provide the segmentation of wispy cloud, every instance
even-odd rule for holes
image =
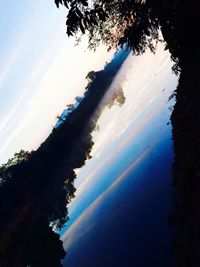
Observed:
[[[0,74],[0,84],[2,83],[11,69],[15,63],[16,60],[20,53],[21,53],[24,43],[19,43],[13,53],[10,57],[7,63],[3,68],[2,72]],[[0,89],[1,91],[1,87]]]
[[[73,43],[67,44],[61,44],[61,31],[59,31],[39,60],[33,67],[32,70],[28,76],[24,77],[24,84],[19,97],[13,107],[5,114],[3,119],[0,123],[0,132],[1,136],[7,129],[7,137],[5,141],[1,143],[0,152],[0,159],[4,161],[7,155],[11,156],[15,152],[14,149],[20,149],[19,145],[27,147],[27,143],[29,143],[29,147],[36,147],[36,142],[38,146],[52,129],[52,126],[55,122],[55,117],[57,113],[61,112],[67,103],[73,101],[74,97],[84,90],[85,74],[90,66],[94,67],[97,63],[103,65],[108,55],[103,48],[90,60],[89,65],[86,65],[83,59],[87,56],[83,54],[80,46],[78,49],[78,57],[75,53]],[[34,127],[32,131],[29,131],[29,135],[24,136],[28,129],[32,127]],[[77,66],[78,58],[82,60],[80,66]],[[23,113],[20,117],[16,115],[23,112]],[[68,60],[74,64],[69,65]],[[16,125],[11,129],[11,124]],[[39,128],[36,134],[35,128]],[[51,61],[49,65],[49,58],[51,58]],[[3,156],[4,151],[6,155]],[[81,74],[77,71],[80,70]],[[89,57],[90,53],[87,54]]]
[[[135,160],[128,166],[124,172],[120,174],[108,188],[99,195],[96,198],[85,210],[83,210],[62,236],[66,250],[80,240],[78,232],[84,234],[85,227],[90,226],[90,223],[95,221],[95,212],[100,205],[111,192],[120,185],[120,184],[145,158],[165,133],[165,128],[152,135],[152,126],[150,126],[155,117],[161,113],[164,107],[164,98],[161,92],[163,86],[172,76],[170,72],[171,64],[168,54],[161,51],[158,58],[153,57],[150,53],[143,57],[134,58],[134,63],[131,67],[129,73],[128,81],[123,84],[123,89],[127,90],[128,96],[124,111],[122,106],[118,113],[115,123],[113,117],[110,109],[107,113],[107,117],[102,121],[103,131],[100,131],[100,139],[97,138],[97,144],[94,145],[93,156],[98,156],[98,164],[89,165],[88,169],[85,173],[83,178],[80,171],[79,175],[82,181],[78,186],[77,191],[77,197],[70,207],[74,211],[76,207],[85,198],[83,194],[91,181],[95,184],[98,180],[98,176],[101,171],[116,158],[116,155],[121,155],[126,148],[135,141],[136,147],[136,151]],[[138,146],[148,132],[149,134],[149,141],[147,146],[141,151],[143,145]],[[164,77],[162,74],[163,68],[168,71]],[[155,79],[155,73],[160,75]],[[104,147],[103,152],[98,147]],[[142,71],[145,74],[141,77]],[[101,119],[100,122],[100,130],[101,128]],[[109,120],[112,116],[112,121]],[[137,63],[137,70],[135,67]]]
[[[12,108],[6,115],[2,121],[0,123],[0,134],[4,134],[3,133],[9,126],[17,111],[20,107],[21,106],[25,96],[27,92],[26,93],[26,89],[25,87],[23,91],[22,89],[22,92],[20,98],[17,100],[15,104]]]
[[[46,69],[47,63],[48,60],[50,56],[58,50],[58,44],[61,42],[59,42],[63,33],[63,29],[61,28],[57,33],[47,48],[44,52],[42,56],[37,63],[31,74],[30,79],[31,80],[33,80],[37,78],[37,76],[41,76],[42,70]]]

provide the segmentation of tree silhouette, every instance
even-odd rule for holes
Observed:
[[[141,54],[148,48],[155,51],[157,41],[159,41],[159,31],[161,31],[166,43],[166,49],[169,49],[172,58],[175,63],[173,67],[174,72],[179,74],[184,61],[190,56],[199,56],[199,50],[195,40],[195,32],[198,32],[199,16],[200,15],[199,8],[200,3],[196,0],[189,1],[183,0],[131,0],[109,0],[111,1],[97,0],[90,1],[86,0],[55,0],[57,7],[64,5],[68,10],[66,22],[68,36],[76,35],[78,40],[81,35],[86,33],[89,38],[89,47],[93,49],[101,43],[105,44],[109,48],[127,45],[132,49],[135,54]]]
[[[135,54],[141,54],[148,48],[155,51],[157,41],[159,41],[159,32],[160,30],[166,43],[165,49],[169,50],[172,59],[175,63],[172,68],[175,73],[180,75],[179,84],[176,90],[176,102],[171,119],[173,130],[173,139],[175,156],[175,160],[173,166],[173,181],[174,185],[175,213],[174,219],[177,234],[175,240],[177,260],[177,266],[184,267],[193,267],[200,266],[200,225],[199,221],[200,207],[200,158],[199,154],[200,148],[200,121],[199,117],[200,111],[200,81],[199,77],[200,61],[200,54],[199,43],[197,40],[197,34],[199,30],[200,6],[200,1],[194,0],[189,1],[185,0],[114,0],[107,1],[99,0],[88,1],[90,0],[55,0],[57,7],[62,4],[68,9],[68,13],[66,22],[68,35],[74,35],[78,37],[82,34],[86,33],[89,38],[89,48],[95,48],[101,42],[111,48],[125,45],[131,48]]]
[[[18,165],[28,160],[32,154],[33,152],[34,151],[29,152],[22,149],[20,151],[15,153],[13,157],[9,159],[6,163],[1,165],[0,168],[0,184],[6,181],[6,179],[10,178],[12,175],[12,170],[14,169],[15,165]]]
[[[75,192],[74,181],[76,177],[74,170],[83,166],[87,160],[91,158],[91,151],[94,144],[92,137],[92,133],[96,126],[97,121],[102,111],[102,105],[99,105],[119,69],[129,53],[124,51],[120,58],[117,62],[113,59],[115,67],[111,68],[112,62],[106,66],[104,70],[96,73],[96,78],[91,84],[87,94],[82,100],[76,109],[73,109],[60,127],[54,128],[52,132],[36,151],[29,153],[22,150],[18,153],[3,166],[1,174],[9,174],[7,179],[0,185],[0,266],[5,267],[31,266],[36,267],[44,266],[61,267],[60,261],[65,255],[59,235],[53,232],[52,229],[60,229],[68,219],[68,210],[67,206],[74,196]],[[112,98],[114,105],[116,101]]]
[[[58,116],[57,114],[56,119],[63,121],[62,122],[66,121],[59,115]]]
[[[95,0],[91,2],[87,1],[64,1],[55,1],[58,7],[63,4],[69,10],[66,23],[67,27],[67,35],[76,35],[79,33],[87,33],[89,37],[89,48],[95,48],[101,42],[105,44],[110,48],[113,47],[122,46],[125,44],[132,48],[135,53],[139,54],[144,52],[147,47],[148,47],[152,50],[156,49],[153,40],[158,40],[159,36],[158,32],[159,28],[159,22],[153,11],[151,1],[136,0],[132,1],[128,0],[122,1],[113,0],[111,1]]]

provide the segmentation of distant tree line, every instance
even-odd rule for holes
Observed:
[[[173,128],[173,137],[175,157],[173,168],[173,174],[175,213],[173,219],[176,231],[175,246],[177,261],[177,266],[184,267],[195,267],[200,266],[200,223],[199,219],[200,209],[200,158],[199,154],[200,148],[200,81],[199,77],[200,63],[200,52],[198,39],[200,10],[200,1],[196,0],[113,0],[108,1],[100,0],[55,0],[57,7],[64,5],[67,9],[67,14],[66,23],[68,36],[75,35],[79,41],[82,34],[87,34],[89,41],[89,48],[95,49],[101,42],[109,47],[107,48],[129,46],[135,55],[142,54],[148,47],[153,53],[156,49],[156,45],[160,38],[159,33],[161,32],[165,42],[165,49],[168,49],[174,62],[173,69],[175,73],[180,75],[179,84],[176,90],[176,103],[172,115],[171,120]]]
[[[0,167],[0,176],[2,180],[0,187],[0,266],[4,267],[21,267],[25,266],[38,267],[42,266],[54,267],[61,266],[60,260],[66,255],[58,235],[51,228],[60,229],[68,219],[68,211],[67,206],[74,196],[76,190],[74,186],[74,181],[76,177],[74,169],[81,168],[87,160],[91,158],[90,152],[94,144],[91,133],[95,129],[97,121],[101,113],[102,109],[97,107],[129,52],[124,52],[121,56],[120,60],[115,61],[115,59],[102,70],[96,74],[96,78],[90,86],[88,93],[77,108],[70,114],[60,127],[54,128],[52,132],[36,151],[27,152],[22,150]],[[93,120],[89,119],[94,116]]]

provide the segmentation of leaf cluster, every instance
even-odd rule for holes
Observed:
[[[124,0],[116,1],[118,0],[105,1],[101,0],[87,1],[55,1],[57,5],[62,4],[68,9],[68,14],[66,19],[67,31],[68,37],[73,35],[78,36],[77,39],[80,39],[80,35],[87,33],[89,40],[89,48],[94,49],[101,43],[107,45],[109,49],[115,47],[127,45],[137,54],[143,53],[148,46],[153,51],[155,47],[155,43],[154,40],[159,40],[159,22],[152,10],[151,1],[137,0]]]

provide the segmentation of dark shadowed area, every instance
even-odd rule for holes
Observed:
[[[69,208],[70,219],[62,232],[62,239],[68,254],[63,262],[65,267],[119,266],[135,266],[139,267],[150,266],[158,267],[163,266],[175,266],[175,260],[173,248],[173,230],[168,224],[168,217],[173,210],[172,199],[172,173],[173,151],[171,128],[169,122],[174,103],[173,91],[177,83],[177,77],[170,72],[172,63],[167,52],[163,51],[163,46],[160,46],[155,56],[149,52],[138,58],[129,56],[122,68],[116,77],[125,76],[126,80],[121,83],[127,101],[119,108],[113,107],[102,114],[99,123],[99,134],[94,134],[95,144],[93,148],[93,158],[77,173],[77,193]],[[86,188],[88,194],[84,194]],[[138,75],[143,71],[143,75]]]
[[[98,108],[99,104],[129,53],[129,50],[116,53],[112,61],[106,65],[104,70],[97,72],[94,80],[89,86],[84,98],[80,104],[58,128],[54,128],[52,132],[36,151],[28,152],[21,151],[1,167],[0,206],[1,217],[0,224],[0,262],[2,266],[25,266],[29,264],[34,267],[47,265],[52,267],[61,266],[60,261],[65,255],[59,236],[51,228],[60,229],[68,218],[68,211],[66,207],[74,196],[75,189],[74,184],[74,180],[76,176],[74,169],[79,168],[85,164],[86,160],[91,158],[90,153],[94,144],[91,134],[96,126],[96,122],[102,111],[103,106]],[[112,106],[116,101],[122,104],[125,100],[123,97],[123,91],[118,87],[119,91],[107,101],[107,106]],[[96,119],[91,121],[91,117],[95,114]]]

